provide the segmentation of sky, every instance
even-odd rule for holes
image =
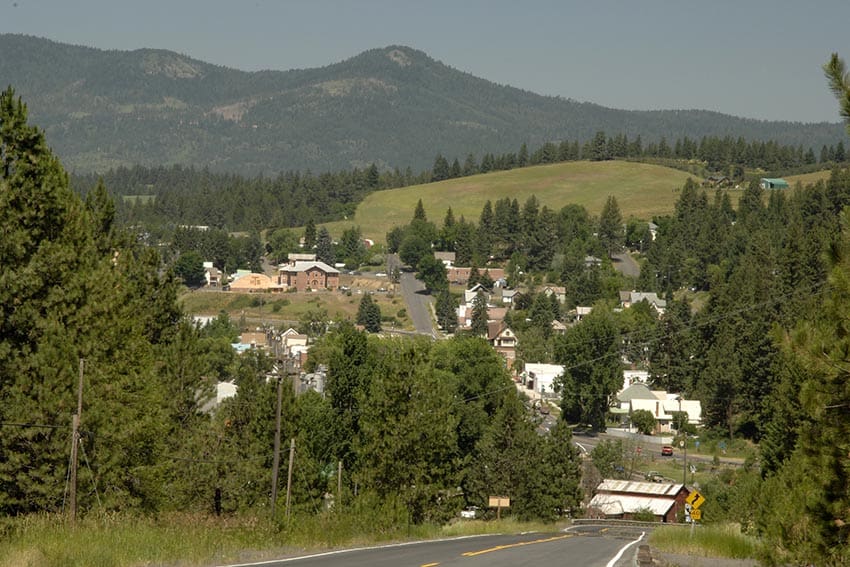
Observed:
[[[705,109],[753,119],[810,122],[839,122],[838,105],[828,89],[821,68],[834,51],[850,63],[850,0],[582,0],[70,0],[0,0],[0,33],[21,33],[94,48],[126,50],[152,48],[172,50],[209,63],[245,70],[310,68],[333,64],[373,48],[402,44],[420,50],[448,65],[484,79],[538,93],[621,109]]]

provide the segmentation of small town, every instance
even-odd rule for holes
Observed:
[[[319,0],[301,2],[70,3],[18,0],[0,7],[0,462],[0,567],[248,567],[252,566],[409,567],[560,565],[587,567],[834,567],[850,565],[850,332],[850,78],[846,28],[850,4],[776,6],[761,0],[734,6],[648,1],[623,5],[571,2]]]

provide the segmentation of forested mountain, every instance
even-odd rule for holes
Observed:
[[[512,151],[525,142],[531,147],[564,140],[590,141],[598,131],[642,138],[645,143],[676,139],[731,136],[815,149],[841,141],[845,135],[840,125],[757,121],[706,111],[623,111],[530,92],[493,83],[456,70],[410,47],[394,46],[371,50],[339,63],[320,68],[302,70],[245,72],[209,64],[165,50],[107,51],[58,43],[28,36],[0,34],[0,83],[12,85],[27,102],[32,119],[43,127],[53,147],[68,169],[79,172],[103,171],[121,165],[189,165],[234,173],[271,175],[290,170],[329,171],[376,164],[383,169],[431,167],[435,154],[461,159],[471,152],[479,155]]]

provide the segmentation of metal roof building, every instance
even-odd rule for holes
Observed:
[[[690,492],[685,485],[674,483],[637,482],[633,481],[605,479],[598,485],[595,495],[588,506],[589,513],[611,518],[633,519],[638,512],[650,511],[661,522],[676,522],[680,511],[684,514],[685,504],[685,499]]]

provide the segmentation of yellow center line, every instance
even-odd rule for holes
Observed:
[[[437,562],[434,563],[429,563],[421,565],[421,567],[435,567],[441,564]]]
[[[565,534],[567,535],[555,536],[553,537],[510,544],[502,545],[477,551],[472,551],[463,553],[462,556],[467,557],[471,557],[497,551],[518,547],[535,544],[550,542],[574,537],[573,534]]]

